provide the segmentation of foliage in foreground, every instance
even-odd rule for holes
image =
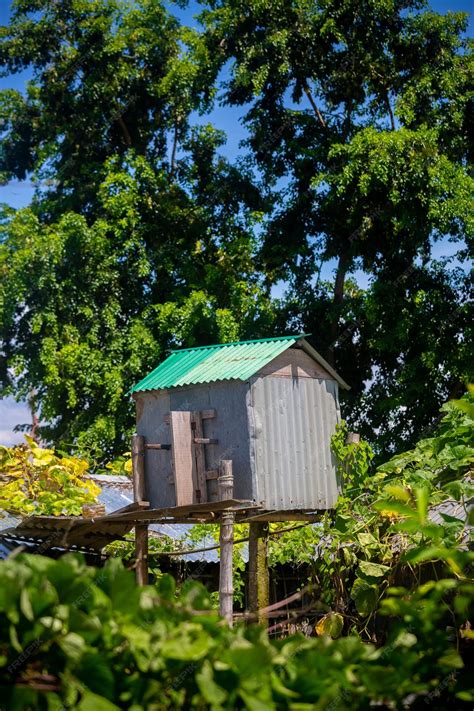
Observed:
[[[458,625],[465,618],[469,592],[462,581],[454,579],[432,581],[411,593],[397,589],[387,596],[383,612],[391,621],[391,634],[386,646],[378,649],[354,636],[332,640],[327,635],[312,640],[299,635],[272,642],[258,626],[229,630],[210,607],[207,595],[197,583],[190,584],[176,602],[172,578],[164,575],[158,587],[136,588],[133,574],[124,570],[119,560],[111,558],[103,569],[88,568],[78,554],[68,554],[58,561],[38,556],[21,555],[0,565],[0,693],[9,710],[73,708],[98,711],[181,708],[222,709],[246,708],[256,711],[271,709],[366,709],[372,700],[384,708],[401,708],[404,699],[413,709],[429,700],[431,709],[449,708],[449,698],[459,708],[473,700],[463,660],[445,633],[443,597],[448,589],[456,609],[450,623]]]
[[[103,569],[88,568],[79,555],[67,554],[58,561],[24,554],[0,564],[0,692],[9,709],[65,709],[97,710],[191,708],[270,710],[275,709],[367,709],[372,703],[383,709],[408,708],[455,709],[472,708],[474,691],[468,670],[474,635],[471,630],[474,584],[469,574],[474,555],[468,548],[466,510],[458,517],[440,513],[441,524],[429,517],[434,505],[449,499],[465,509],[473,491],[468,473],[473,461],[472,435],[473,409],[472,395],[447,405],[439,430],[412,450],[390,461],[367,481],[370,454],[365,444],[358,452],[346,449],[340,434],[337,447],[348,482],[345,495],[338,503],[335,524],[284,534],[272,546],[272,561],[317,559],[313,578],[321,604],[316,639],[296,635],[273,641],[257,626],[228,629],[212,607],[210,596],[197,582],[186,582],[177,598],[174,581],[168,576],[160,577],[156,586],[139,589],[118,558],[111,558]]]
[[[471,534],[469,509],[474,493],[471,470],[474,462],[474,398],[471,392],[460,400],[447,403],[442,407],[442,418],[437,428],[417,443],[415,448],[396,456],[370,473],[367,445],[344,445],[344,428],[334,438],[335,449],[342,464],[341,472],[346,481],[343,495],[339,498],[335,511],[327,514],[321,527],[307,527],[293,533],[284,534],[271,545],[271,562],[309,563],[312,569],[312,579],[329,610],[343,615],[346,629],[355,629],[366,638],[379,642],[385,639],[386,625],[379,615],[381,602],[388,587],[402,585],[413,590],[420,581],[436,580],[442,573],[457,580],[472,558],[467,549]]]
[[[295,530],[278,533],[289,524],[272,524],[269,546],[269,563],[271,567],[289,563],[300,567],[302,579],[309,567],[309,581],[320,604],[328,619],[342,619],[344,633],[355,632],[366,640],[382,644],[387,639],[387,623],[381,611],[386,590],[392,586],[403,586],[413,591],[421,581],[435,580],[442,574],[456,580],[473,558],[466,548],[470,539],[469,506],[474,494],[470,471],[474,462],[474,397],[471,391],[460,400],[447,403],[442,407],[442,418],[437,428],[411,450],[399,455],[372,471],[370,465],[373,455],[367,442],[346,445],[347,426],[343,422],[332,439],[333,450],[339,462],[340,475],[344,482],[344,493],[338,500],[335,511],[328,512],[320,525],[295,526]],[[218,526],[195,525],[190,537],[197,544],[202,543],[211,531],[218,539]],[[242,568],[242,546],[235,548],[236,562],[234,574],[239,582]],[[236,538],[247,536],[247,525],[236,526]],[[461,630],[453,630],[459,644],[463,643]],[[444,598],[449,609],[451,602],[448,593]]]

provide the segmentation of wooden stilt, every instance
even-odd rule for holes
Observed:
[[[134,497],[135,502],[140,503],[146,499],[145,492],[145,441],[144,437],[137,435],[133,435],[131,444],[132,456],[132,466]],[[138,585],[142,586],[148,583],[148,524],[137,524],[135,527],[135,548],[136,570],[136,580]]]
[[[220,534],[220,563],[219,586],[219,611],[221,616],[232,626],[233,622],[233,551],[234,529],[234,513],[229,511],[224,510],[221,515]],[[228,460],[221,460],[219,467],[219,474],[218,483],[219,499],[222,501],[233,498],[233,484],[232,461]]]
[[[146,499],[145,492],[145,438],[136,434],[132,436],[131,448],[132,458],[132,473],[133,481],[134,501],[139,503]]]
[[[268,533],[269,527],[268,522],[253,522],[249,524],[249,604],[250,612],[257,614],[262,609],[269,605],[269,580],[267,555],[268,541]],[[266,617],[262,615],[258,615],[258,622],[266,626],[267,622]]]
[[[136,581],[139,586],[143,586],[148,584],[148,524],[139,524],[135,526],[135,545],[136,567]]]

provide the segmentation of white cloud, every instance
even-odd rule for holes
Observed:
[[[0,400],[0,444],[8,447],[23,441],[23,433],[17,433],[13,431],[15,425],[31,422],[31,415],[26,403],[22,402],[18,403],[13,398],[9,397]]]

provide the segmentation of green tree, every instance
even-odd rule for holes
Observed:
[[[469,368],[467,282],[465,270],[432,255],[437,241],[450,238],[460,259],[466,257],[472,234],[469,122],[470,62],[465,15],[432,13],[423,2],[289,2],[213,2],[203,5],[201,30],[183,27],[159,1],[91,0],[15,0],[11,25],[0,30],[0,65],[5,75],[30,67],[34,73],[25,93],[0,91],[0,172],[4,179],[31,177],[39,183],[30,211],[4,211],[0,252],[3,393],[34,394],[46,425],[42,434],[58,442],[119,451],[131,417],[125,394],[131,384],[173,345],[189,345],[299,329],[312,332],[315,346],[326,353],[353,387],[345,406],[349,421],[369,437],[380,429],[380,449],[400,447],[433,422],[442,401],[459,391]],[[244,158],[233,166],[218,155],[224,136],[207,124],[193,125],[194,118],[211,110],[223,75],[225,103],[243,107],[249,135]],[[288,283],[287,295],[278,304],[269,300],[269,289],[281,279]],[[354,274],[361,267],[369,276],[369,289],[358,288]],[[334,281],[321,279],[322,266],[335,263]]]
[[[352,420],[371,438],[374,428],[384,428],[380,443],[395,447],[430,423],[444,399],[458,391],[470,364],[464,338],[469,321],[466,303],[467,281],[464,271],[452,269],[449,260],[433,260],[433,248],[439,239],[452,239],[462,260],[472,237],[472,180],[467,170],[472,151],[468,131],[473,60],[468,41],[462,38],[468,21],[462,13],[435,14],[424,2],[310,2],[306,0],[233,2],[209,2],[201,17],[204,27],[202,56],[213,60],[205,66],[216,74],[225,69],[224,102],[245,108],[245,122],[249,132],[247,144],[265,186],[273,189],[273,209],[268,215],[259,256],[269,283],[281,279],[290,283],[286,302],[279,315],[280,328],[297,326],[313,332],[317,343],[353,387],[346,408]],[[355,287],[352,274],[360,268],[370,276],[366,294]],[[324,282],[319,277],[324,263],[335,263],[334,281]],[[408,409],[400,418],[399,405]]]
[[[0,108],[4,129],[0,145],[0,168],[5,179],[32,175],[40,180],[31,209],[3,212],[0,247],[2,362],[3,393],[13,392],[21,397],[34,391],[44,424],[41,435],[63,447],[75,444],[99,457],[126,448],[124,441],[133,419],[126,391],[163,356],[168,347],[237,339],[263,328],[271,317],[267,293],[254,269],[255,240],[252,229],[262,204],[249,171],[231,165],[218,154],[224,136],[207,124],[191,127],[189,113],[204,108],[207,101],[198,68],[179,55],[184,35],[190,43],[193,37],[159,3],[146,1],[132,4],[111,0],[70,0],[66,2],[17,0],[11,25],[1,31],[0,62],[8,73],[29,66],[34,70],[25,95],[7,90],[0,95]]]

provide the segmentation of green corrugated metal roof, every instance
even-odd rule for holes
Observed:
[[[160,389],[225,380],[245,380],[252,376],[273,359],[307,334],[288,336],[222,344],[172,351],[168,358],[137,384],[132,388],[132,392]]]

